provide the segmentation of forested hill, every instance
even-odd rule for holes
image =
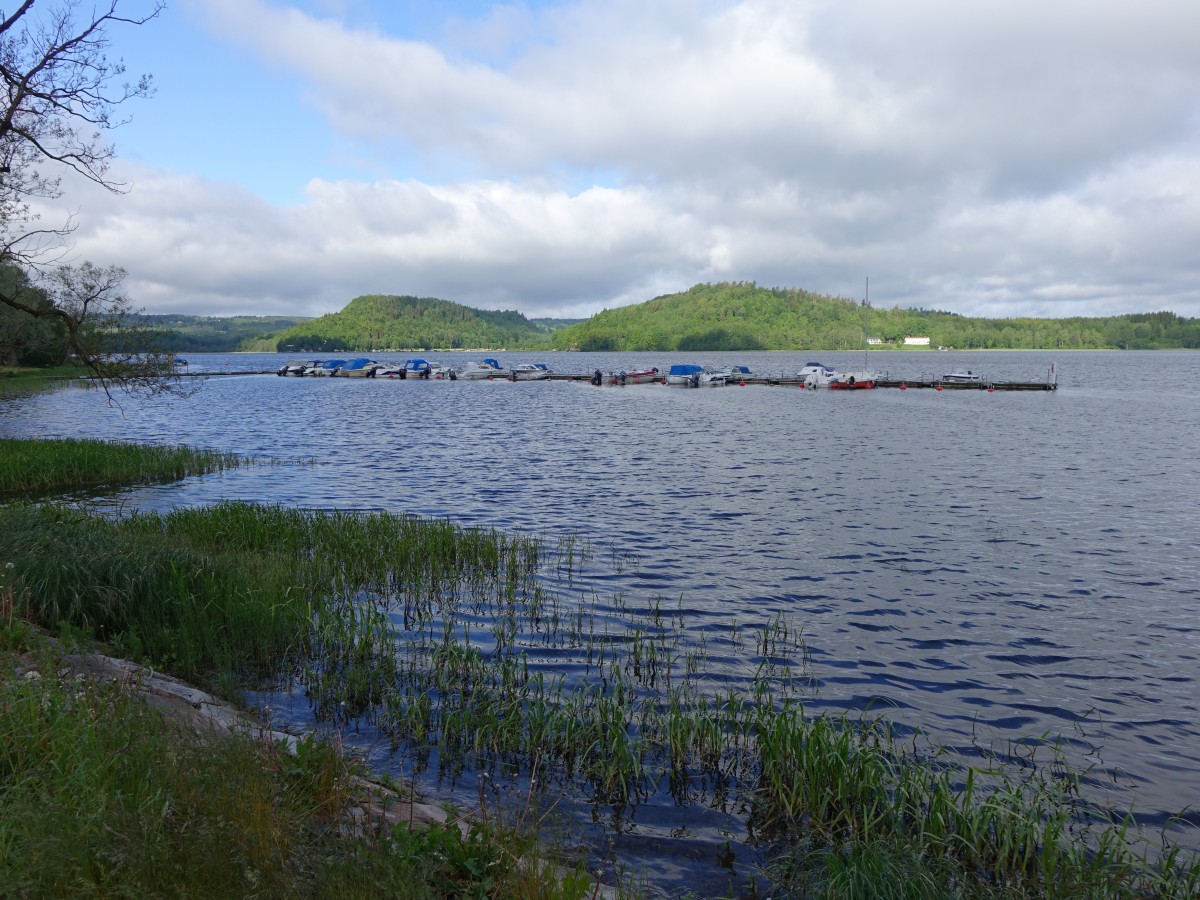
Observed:
[[[492,311],[478,310],[445,300],[407,296],[369,295],[355,298],[340,312],[326,315],[286,330],[277,336],[276,343],[280,351],[310,350],[316,352],[351,350],[530,347],[542,344],[554,327],[553,323],[535,323],[516,311]]]
[[[761,288],[752,282],[699,284],[684,292],[658,297],[644,303],[603,312],[582,323],[553,332],[550,345],[560,349],[601,350],[838,350],[862,348],[864,311],[859,302],[795,289]],[[1099,318],[1039,319],[1032,318],[998,319],[971,318],[939,311],[871,308],[869,315],[870,336],[902,346],[905,337],[929,337],[931,347],[944,346],[967,349],[1149,349],[1200,348],[1200,321],[1162,312]]]
[[[212,317],[170,314],[148,314],[135,317],[137,321],[159,333],[161,345],[170,352],[228,352],[238,350],[274,350],[274,335],[282,330],[306,321],[306,317],[253,316]]]

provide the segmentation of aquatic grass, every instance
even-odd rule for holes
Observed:
[[[981,754],[978,766],[900,740],[883,718],[809,715],[803,705],[814,689],[804,634],[781,617],[692,631],[662,598],[572,598],[581,551],[568,543],[566,562],[537,540],[402,516],[305,511],[231,503],[206,508],[105,520],[63,507],[14,504],[0,510],[0,558],[11,558],[19,602],[50,628],[60,619],[181,672],[239,671],[269,674],[306,691],[316,720],[337,727],[374,726],[405,754],[415,774],[429,769],[452,781],[467,772],[503,775],[511,783],[573,792],[619,811],[667,792],[679,803],[712,803],[746,810],[753,840],[802,850],[778,879],[808,885],[858,884],[919,863],[941,885],[981,896],[1182,896],[1200,882],[1200,863],[1169,849],[1155,858],[1132,819],[1117,820],[1085,801],[1051,745],[1011,766],[1001,754]],[[566,572],[568,585],[549,576]]]
[[[61,439],[0,439],[0,497],[34,497],[89,488],[105,488],[133,484],[175,480],[189,476],[205,474],[238,466],[244,461],[234,454],[175,446],[157,446],[99,440]]]

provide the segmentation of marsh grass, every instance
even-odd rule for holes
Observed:
[[[814,688],[805,636],[782,617],[693,630],[680,604],[662,598],[588,597],[579,586],[590,553],[572,538],[558,544],[407,516],[314,512],[225,502],[209,508],[102,519],[63,507],[16,504],[0,509],[0,560],[12,560],[17,607],[46,626],[86,629],[137,657],[194,679],[254,673],[306,691],[316,720],[332,728],[371,726],[389,738],[415,772],[433,771],[453,781],[464,773],[541,797],[570,792],[616,814],[661,797],[731,810],[744,819],[751,840],[780,849],[776,883],[813,896],[1185,897],[1200,889],[1200,862],[1175,850],[1153,847],[1132,822],[1082,799],[1079,781],[1050,744],[1016,764],[986,750],[972,763],[899,739],[883,718],[809,715],[804,707]],[[880,892],[900,877],[919,894]],[[366,877],[376,864],[353,864]],[[379,873],[400,864],[389,856]]]
[[[234,467],[244,462],[234,454],[181,447],[166,447],[97,440],[53,439],[0,439],[0,497],[35,497],[87,488],[105,488],[137,483],[168,481]]]

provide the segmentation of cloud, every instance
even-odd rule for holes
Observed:
[[[300,204],[276,207],[227,182],[127,166],[137,184],[127,196],[89,195],[76,252],[128,267],[137,299],[156,310],[319,314],[365,292],[413,293],[538,315],[583,315],[706,280],[748,280],[856,296],[866,274],[882,304],[948,309],[971,314],[1103,314],[1165,308],[1200,316],[1194,237],[1200,230],[1200,58],[1190,43],[1200,29],[1200,5],[1157,0],[1142,3],[1014,0],[881,2],[665,0],[656,4],[618,0],[496,8],[479,20],[449,20],[436,41],[335,17],[265,0],[209,0],[188,5],[217,34],[286,76],[330,130],[376,161],[371,182],[313,171]],[[371,5],[352,3],[361,23]]]

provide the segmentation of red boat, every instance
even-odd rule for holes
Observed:
[[[840,373],[828,385],[829,390],[860,390],[877,388],[877,374],[861,371],[850,372]]]

